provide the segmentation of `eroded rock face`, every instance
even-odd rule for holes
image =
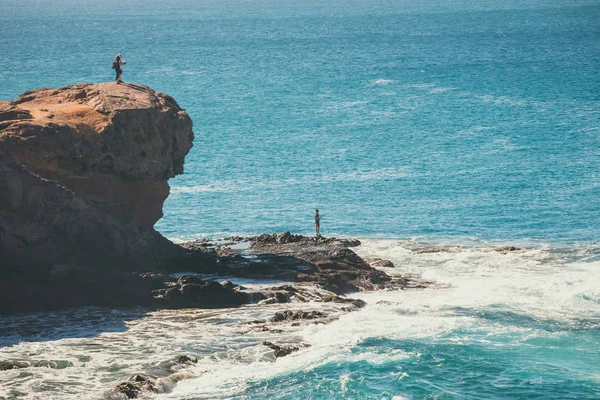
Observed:
[[[0,272],[3,266],[53,266],[59,264],[151,269],[155,263],[164,258],[170,243],[153,230],[153,225],[162,215],[162,206],[169,193],[168,179],[183,172],[184,158],[192,146],[193,136],[191,119],[170,96],[153,91],[150,87],[128,84],[102,83],[69,86],[58,89],[40,89],[27,92],[12,102],[0,101]]]
[[[144,86],[128,84],[103,83],[96,85],[78,85],[55,89],[41,89],[25,93],[11,103],[0,103],[0,153],[8,155],[43,178],[55,180],[81,197],[110,212],[116,211],[126,218],[133,218],[138,226],[150,229],[162,215],[162,205],[169,193],[168,179],[183,172],[184,159],[193,144],[192,121],[185,111],[170,97]]]

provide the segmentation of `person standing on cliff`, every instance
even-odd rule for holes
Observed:
[[[116,74],[116,82],[118,83],[122,83],[121,76],[122,72],[122,68],[121,67],[126,64],[126,62],[121,60],[123,55],[119,54],[115,57],[114,63],[113,61],[112,68],[115,70]]]
[[[314,215],[315,221],[316,236],[319,237],[320,235],[320,221],[322,218],[323,217],[319,214],[319,210],[317,208],[316,211]]]

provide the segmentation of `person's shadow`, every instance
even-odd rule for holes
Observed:
[[[118,84],[121,85],[129,87],[136,90],[143,91],[148,91],[149,89],[148,87],[127,82],[122,82]]]

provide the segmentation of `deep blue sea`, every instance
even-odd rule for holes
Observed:
[[[170,181],[172,191],[156,229],[173,240],[271,232],[313,233],[313,209],[321,209],[323,235],[367,238],[357,251],[367,257],[387,257],[397,264],[396,274],[408,273],[436,283],[432,289],[363,295],[369,306],[325,327],[306,328],[300,334],[313,347],[274,363],[265,359],[222,354],[240,343],[197,325],[185,325],[195,335],[174,338],[170,329],[152,332],[169,338],[156,354],[157,361],[167,349],[192,351],[213,361],[219,347],[218,363],[204,363],[197,371],[213,371],[184,378],[152,398],[319,399],[599,399],[600,391],[600,0],[340,0],[322,1],[300,0],[143,0],[0,0],[0,99],[11,99],[32,88],[113,80],[112,60],[119,51],[127,62],[122,78],[171,94],[192,117],[196,139],[185,165],[185,174]],[[116,348],[82,363],[68,340],[83,340],[80,347],[105,345],[105,332],[84,340],[52,336],[18,342],[0,337],[0,361],[9,354],[25,357],[34,350],[73,360],[77,373],[51,370],[25,377],[0,372],[0,398],[80,398],[81,390],[103,390],[150,359],[131,360],[127,368],[110,368]],[[127,331],[110,333],[151,353],[139,318]],[[426,255],[411,251],[425,243],[462,245],[461,251]],[[505,255],[470,247],[510,243],[533,248],[522,253]]]

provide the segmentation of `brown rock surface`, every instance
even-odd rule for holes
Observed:
[[[98,85],[83,84],[54,89],[42,89],[26,92],[11,103],[0,102],[0,154],[5,154],[31,169],[42,178],[55,180],[61,185],[75,192],[78,197],[94,202],[96,206],[110,212],[117,211],[122,217],[135,219],[137,226],[150,229],[162,215],[162,205],[169,193],[168,179],[183,172],[184,159],[192,145],[193,137],[191,120],[185,111],[170,97],[144,86],[128,84],[103,83]]]
[[[103,83],[69,86],[58,89],[40,89],[27,92],[12,102],[0,101],[0,273],[19,267],[52,267],[58,264],[96,266],[117,269],[153,269],[174,246],[152,228],[162,214],[162,206],[169,193],[168,179],[183,172],[183,162],[193,142],[192,121],[171,97],[144,86],[129,84]]]

